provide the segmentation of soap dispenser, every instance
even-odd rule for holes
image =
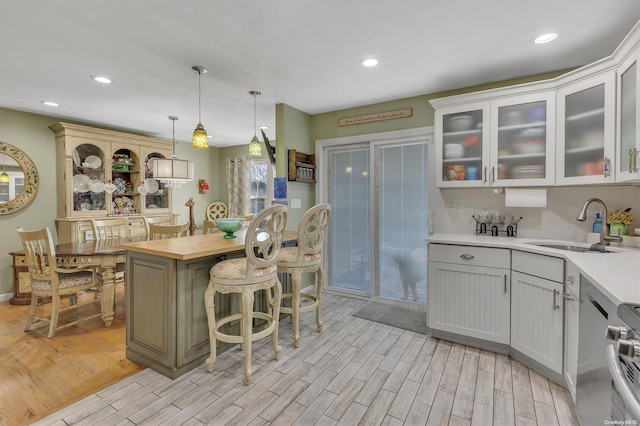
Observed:
[[[602,228],[602,213],[599,209],[595,214],[595,220],[592,227],[592,232],[595,233],[600,233]]]

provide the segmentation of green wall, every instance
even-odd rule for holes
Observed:
[[[9,252],[22,249],[16,230],[18,226],[28,229],[38,229],[46,226],[50,228],[56,242],[57,238],[55,223],[57,206],[57,200],[55,150],[55,134],[48,127],[58,122],[70,120],[0,108],[0,141],[11,144],[21,149],[31,158],[38,170],[40,178],[38,193],[32,203],[18,212],[6,215],[0,215],[0,237],[3,249],[0,253],[0,300],[13,293],[13,277]],[[204,220],[206,206],[219,198],[219,188],[214,182],[219,179],[216,171],[220,162],[220,148],[212,148],[202,151],[191,148],[190,142],[178,142],[175,147],[178,158],[194,161],[196,182],[191,182],[173,192],[172,210],[179,215],[178,222],[185,222],[189,221],[189,209],[185,205],[190,196],[195,200],[194,218],[199,228]],[[206,195],[198,194],[197,179],[207,179],[212,188]]]

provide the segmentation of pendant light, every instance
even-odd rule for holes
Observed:
[[[10,178],[8,174],[6,172],[6,160],[7,154],[3,154],[4,163],[3,166],[3,172],[4,173],[0,174],[0,183],[8,183],[10,182]]]
[[[198,73],[199,87],[199,102],[199,121],[197,126],[193,133],[192,144],[193,148],[208,148],[208,137],[206,131],[203,126],[201,122],[201,88],[200,84],[201,74],[207,73],[207,69],[202,66],[193,66],[192,69]]]
[[[262,156],[262,150],[261,145],[256,135],[256,98],[262,94],[258,91],[251,91],[249,92],[254,98],[254,135],[249,145],[249,156]]]
[[[149,161],[153,178],[163,183],[166,187],[179,188],[185,183],[194,179],[194,163],[191,161],[177,159],[175,152],[175,122],[179,118],[175,116],[168,117],[173,123],[173,147],[171,159],[155,158]]]

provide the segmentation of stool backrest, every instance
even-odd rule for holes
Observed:
[[[159,239],[176,238],[186,236],[188,231],[189,223],[174,225],[153,224],[153,223],[148,225],[149,229],[149,239],[152,240]]]
[[[245,240],[245,254],[247,258],[247,278],[252,281],[259,281],[259,277],[256,277],[254,273],[257,269],[273,266],[276,262],[281,246],[287,218],[287,207],[282,205],[275,205],[261,211],[251,222],[247,228]]]
[[[118,238],[122,237],[125,238],[129,236],[128,225],[128,220],[125,216],[121,218],[95,219],[91,219],[94,240],[100,240]]]
[[[312,207],[303,215],[298,228],[298,255],[300,259],[306,254],[316,254],[321,252],[323,245],[324,237],[328,228],[331,211],[331,206],[327,203],[321,203]]]

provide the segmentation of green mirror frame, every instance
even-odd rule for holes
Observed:
[[[15,160],[21,167],[25,178],[24,187],[21,193],[11,200],[5,203],[0,203],[0,214],[9,214],[14,213],[24,208],[32,202],[36,195],[39,187],[39,175],[36,167],[32,160],[20,149],[7,143],[0,142],[0,154],[6,154]]]

